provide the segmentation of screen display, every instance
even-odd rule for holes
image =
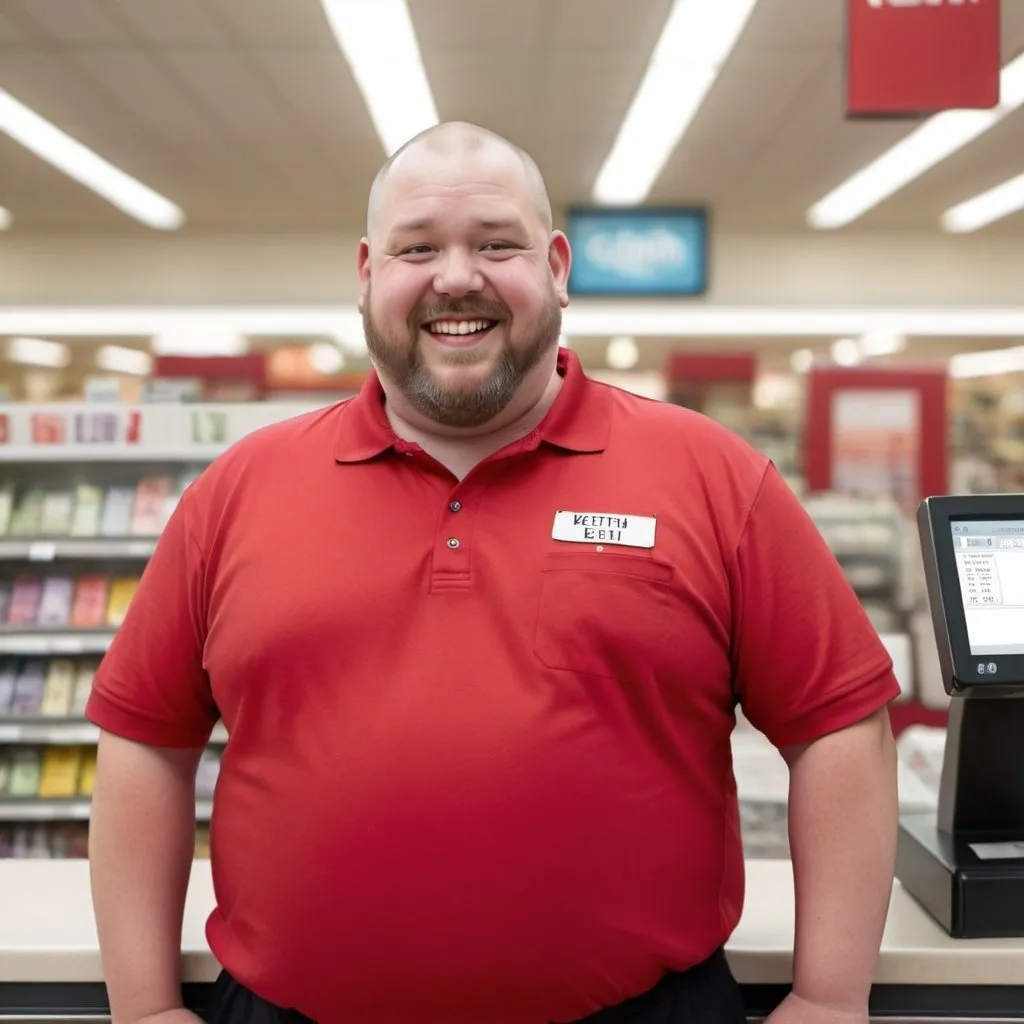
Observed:
[[[971,653],[977,656],[1024,655],[1024,520],[990,520],[952,522],[953,540]]]

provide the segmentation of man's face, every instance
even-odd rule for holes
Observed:
[[[478,427],[490,421],[506,407],[529,374],[558,345],[569,265],[568,243],[560,233],[551,234],[540,216],[518,157],[500,148],[488,147],[474,152],[449,155],[413,150],[393,168],[385,185],[369,241],[360,248],[361,307],[368,348],[381,374],[391,380],[417,413],[447,427]]]

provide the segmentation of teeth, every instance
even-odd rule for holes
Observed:
[[[476,321],[438,321],[431,324],[430,329],[433,333],[451,335],[465,335],[486,330],[491,326],[491,321],[483,320]]]

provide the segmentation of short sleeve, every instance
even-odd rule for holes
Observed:
[[[734,631],[733,646],[734,677],[740,704],[748,720],[779,748],[809,742],[858,722],[888,705],[900,693],[889,655],[823,536],[773,465],[768,465],[739,541],[731,571]]]
[[[85,716],[102,729],[134,741],[155,746],[184,748],[204,746],[218,718],[203,660],[205,637],[204,567],[200,549],[189,528],[190,487],[183,496],[168,523],[145,570],[128,612],[97,672]]]

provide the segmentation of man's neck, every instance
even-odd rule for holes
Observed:
[[[416,444],[461,480],[478,464],[496,452],[533,431],[542,421],[554,402],[562,385],[562,377],[558,372],[553,372],[538,399],[512,420],[489,431],[460,434],[456,432],[434,432],[425,424],[412,423],[390,404],[385,403],[385,410],[393,430],[402,439]]]

